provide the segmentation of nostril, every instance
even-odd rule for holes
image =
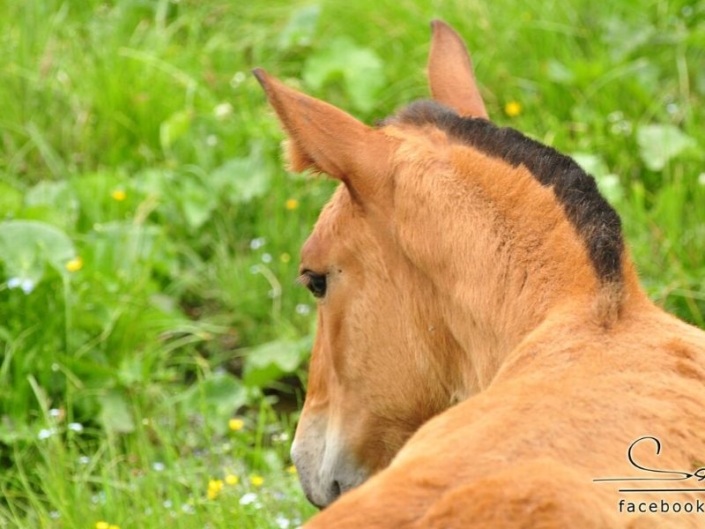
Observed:
[[[313,494],[306,493],[306,496],[310,503],[311,503],[316,507],[321,510],[325,508],[339,498],[342,492],[342,488],[339,481],[335,480],[331,484],[327,492],[327,497],[321,502],[317,501]]]
[[[331,489],[332,501],[338,498],[341,494],[341,486],[339,481],[335,480],[332,485]]]

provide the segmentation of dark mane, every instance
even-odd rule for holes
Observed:
[[[444,131],[450,136],[486,154],[503,160],[515,167],[523,164],[543,186],[551,186],[566,215],[586,244],[590,258],[600,280],[604,282],[620,282],[622,278],[622,255],[624,246],[619,216],[599,192],[594,178],[581,169],[573,159],[560,153],[554,149],[529,138],[512,128],[499,127],[484,119],[462,118],[438,102],[421,100],[409,105],[390,121],[418,125],[431,124]]]

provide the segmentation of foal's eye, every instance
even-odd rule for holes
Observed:
[[[327,287],[327,276],[324,274],[319,274],[306,269],[299,278],[299,282],[309,289],[314,296],[318,298],[321,298],[325,296]]]

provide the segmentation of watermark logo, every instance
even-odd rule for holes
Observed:
[[[630,501],[624,498],[620,499],[618,505],[618,512],[635,513],[705,513],[705,467],[701,466],[691,470],[650,468],[636,460],[634,453],[636,446],[654,445],[656,457],[661,454],[661,443],[659,439],[653,436],[644,436],[630,443],[627,452],[627,457],[630,464],[636,469],[642,471],[638,476],[594,478],[593,482],[608,482],[616,483],[627,482],[631,484],[618,489],[619,493],[628,495],[633,493],[663,495],[659,498],[655,497],[653,501]],[[703,498],[692,501],[672,501],[667,498],[670,493],[698,493],[703,494]],[[634,487],[633,482],[643,482],[644,487]]]

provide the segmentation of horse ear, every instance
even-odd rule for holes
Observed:
[[[455,110],[459,115],[467,117],[489,118],[475,80],[471,58],[462,39],[454,29],[438,19],[431,22],[432,29],[432,40],[428,64],[428,76],[432,97],[437,101]]]
[[[388,138],[377,130],[365,125],[345,112],[327,103],[306,95],[286,86],[259,67],[252,71],[262,86],[288,137],[288,158],[293,170],[301,171],[308,169],[323,172],[345,183],[354,198],[363,202],[369,199],[381,189],[391,153]]]

